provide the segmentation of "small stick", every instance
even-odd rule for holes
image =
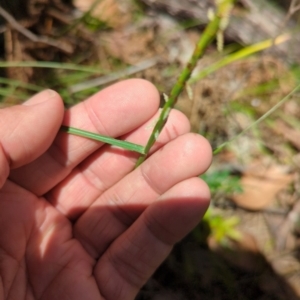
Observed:
[[[69,45],[60,41],[60,42],[45,36],[38,36],[33,33],[24,27],[11,15],[4,9],[0,6],[0,15],[9,23],[11,27],[19,32],[25,36],[29,39],[34,42],[38,42],[46,44],[57,48],[65,52],[70,54],[73,52],[73,48]]]

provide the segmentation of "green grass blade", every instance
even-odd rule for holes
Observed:
[[[0,64],[0,68],[19,67],[24,67],[43,68],[60,69],[78,71],[87,72],[96,74],[100,74],[107,73],[107,71],[98,67],[81,66],[79,65],[67,63],[52,62],[32,61],[25,61],[5,62],[1,61]]]
[[[31,84],[17,80],[1,77],[0,78],[0,84],[5,84],[10,86],[21,87],[31,91],[38,92],[42,90],[44,88],[33,84]]]
[[[189,80],[189,84],[191,84],[206,77],[217,70],[226,66],[234,62],[245,58],[253,54],[285,42],[291,38],[291,35],[287,34],[283,34],[273,39],[269,39],[255,44],[244,48],[231,54],[230,54],[216,62],[210,65],[202,70],[194,77]]]
[[[145,148],[143,146],[129,142],[116,139],[106,136],[98,134],[83,130],[71,127],[65,126],[61,126],[61,130],[70,134],[76,135],[79,136],[84,137],[105,143],[122,148],[128,150],[142,154],[146,153],[145,152]]]
[[[290,97],[300,89],[300,84],[299,84],[287,95],[275,105],[268,111],[258,119],[243,130],[229,141],[225,142],[216,148],[213,152],[213,154],[217,154],[218,153],[225,147],[230,143],[237,139],[248,131],[254,126],[258,124],[262,121],[266,119],[268,117],[276,110],[282,105],[290,99]]]

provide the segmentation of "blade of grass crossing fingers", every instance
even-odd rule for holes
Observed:
[[[205,51],[209,44],[213,41],[217,34],[220,28],[223,17],[228,17],[230,11],[234,4],[235,0],[218,0],[218,5],[216,13],[212,17],[210,22],[209,22],[196,46],[194,51],[188,63],[181,73],[171,91],[170,95],[162,109],[158,120],[155,126],[145,147],[145,154],[140,157],[136,163],[136,167],[140,165],[145,159],[151,148],[157,139],[167,121],[169,113],[176,103],[178,97],[184,88],[186,83],[190,77],[199,59],[203,56]]]
[[[65,126],[61,126],[61,130],[70,134],[71,134],[91,139],[105,143],[122,148],[128,150],[142,154],[146,153],[145,152],[145,147],[144,147],[140,145],[125,141],[116,139],[106,136],[79,129],[71,127]]]

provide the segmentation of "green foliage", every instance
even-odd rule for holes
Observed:
[[[107,29],[110,27],[107,23],[107,22],[101,20],[101,19],[93,17],[91,14],[86,14],[82,20],[82,21],[86,26],[88,28],[93,31],[101,30],[106,29]]]
[[[228,239],[239,240],[241,237],[241,233],[236,228],[240,221],[239,217],[234,216],[229,218],[224,218],[222,215],[214,213],[212,209],[209,209],[206,213],[203,219],[204,223],[206,221],[209,226],[211,234],[216,241],[221,244],[226,244],[228,240]]]
[[[224,245],[228,242],[228,239],[232,239],[236,240],[240,238],[241,234],[236,228],[239,222],[239,218],[235,217],[226,218],[220,214],[215,213],[215,211],[211,206],[204,216],[203,221],[209,229],[210,234],[215,240],[217,242]],[[240,176],[232,175],[229,170],[225,170],[221,170],[207,173],[202,175],[201,178],[206,181],[210,189],[213,196],[220,195],[224,196],[242,192],[242,188],[240,184]],[[196,235],[201,236],[199,233]]]
[[[221,193],[227,195],[229,195],[235,193],[242,192],[242,189],[240,185],[240,179],[237,175],[232,175],[229,170],[221,170],[219,171],[209,172],[202,175],[201,178],[207,183],[210,188],[212,194]]]
[[[291,72],[296,80],[297,84],[298,83],[300,82],[300,68],[299,64],[293,64],[291,67]]]

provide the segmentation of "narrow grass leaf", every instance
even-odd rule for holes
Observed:
[[[0,62],[0,68],[19,67],[24,67],[43,68],[60,69],[78,71],[87,72],[96,74],[100,74],[107,73],[107,71],[98,67],[80,66],[80,65],[65,63],[51,62],[31,61],[27,61],[3,62],[4,61]]]
[[[214,72],[234,62],[245,58],[255,53],[262,51],[271,47],[285,42],[291,38],[291,35],[287,34],[283,34],[274,39],[269,39],[244,48],[231,54],[230,54],[216,62],[210,65],[202,70],[195,76],[189,80],[189,84],[194,83],[204,78]]]
[[[66,126],[62,126],[61,129],[62,131],[75,135],[98,141],[122,148],[128,150],[142,154],[146,153],[145,152],[145,148],[143,146],[129,142],[116,139],[106,136],[79,129],[71,127]]]
[[[234,137],[230,140],[222,144],[216,148],[213,152],[213,154],[217,154],[218,153],[225,147],[230,143],[237,139],[248,131],[253,127],[257,125],[268,117],[282,105],[290,99],[290,97],[300,89],[300,84],[299,84],[287,95],[275,105],[268,111],[264,114],[258,119],[247,127]]]

